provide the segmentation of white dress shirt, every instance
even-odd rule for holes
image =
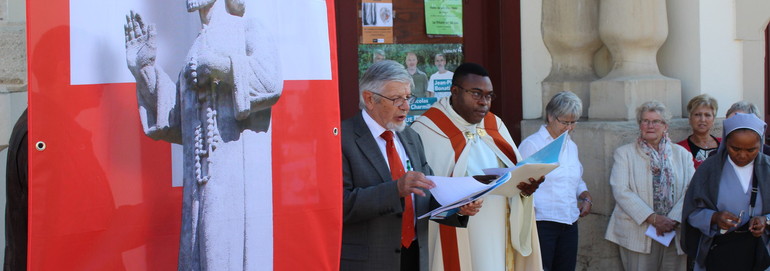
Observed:
[[[588,190],[586,185],[582,178],[583,168],[578,157],[578,150],[576,145],[567,134],[565,150],[560,154],[559,159],[560,166],[545,176],[545,180],[539,187],[533,195],[534,197],[535,215],[537,221],[549,221],[567,224],[571,224],[578,220],[580,212],[577,206],[577,197],[583,192]],[[523,158],[525,159],[555,140],[547,130],[545,125],[542,125],[538,132],[527,137],[519,146],[519,150]]]
[[[377,144],[379,149],[383,155],[384,159],[390,169],[386,148],[386,140],[380,136],[387,130],[378,123],[370,116],[366,110],[362,110],[362,116]],[[409,159],[396,131],[392,131],[394,134],[393,140],[397,151],[401,160],[403,167],[406,171],[410,171],[414,169],[410,166],[407,166]],[[414,194],[411,194],[412,202],[414,202]],[[415,221],[417,216],[415,215]]]
[[[363,118],[376,142],[389,168],[390,168],[386,148],[386,140],[380,136],[387,130],[378,123],[364,110],[362,112]],[[405,171],[409,171],[413,168],[407,167],[408,157],[404,148],[396,132],[392,131],[394,134],[393,140],[398,153],[404,167]]]

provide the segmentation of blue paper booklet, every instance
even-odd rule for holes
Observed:
[[[550,143],[538,151],[527,158],[519,162],[515,167],[509,168],[492,168],[483,170],[485,174],[496,175],[500,175],[506,172],[510,172],[512,181],[509,184],[502,186],[491,194],[502,195],[509,197],[517,195],[521,192],[516,186],[521,182],[527,182],[529,178],[537,179],[547,174],[555,169],[559,166],[559,158],[566,145],[566,139],[569,135],[565,132]]]
[[[442,206],[419,217],[423,218],[429,216],[433,219],[441,219],[454,214],[458,212],[460,207],[487,194],[502,195],[508,197],[516,196],[521,192],[517,185],[521,182],[528,181],[529,178],[538,178],[545,175],[558,167],[558,160],[566,142],[567,133],[566,132],[534,154],[518,163],[514,168],[492,168],[483,170],[485,174],[500,176],[488,184],[484,184],[471,177],[450,177],[426,176],[437,185],[430,190],[432,195]]]

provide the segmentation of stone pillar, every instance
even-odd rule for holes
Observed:
[[[660,74],[656,57],[659,49],[667,38],[668,30],[666,4],[666,0],[605,0],[600,2],[599,15],[599,31],[601,39],[611,52],[613,60],[613,67],[609,74],[599,80],[592,82],[590,86],[590,97],[589,118],[635,120],[635,109],[642,103],[649,100],[657,100],[665,104],[675,119],[681,116],[681,84],[679,80],[666,77]]]
[[[550,73],[542,82],[543,96],[543,109],[554,94],[565,90],[569,90],[575,93],[583,102],[583,116],[587,116],[590,103],[589,97],[590,83],[598,78],[593,69],[593,55],[602,45],[599,35],[598,26],[599,7],[598,0],[543,0],[542,13],[542,33],[544,42],[552,58],[552,67]]]
[[[0,93],[0,151],[4,150],[7,146],[11,131],[18,117],[26,107],[27,103],[26,86],[27,77],[26,70],[26,59],[25,24],[22,22],[3,22],[3,8],[0,8],[0,53]],[[2,164],[0,172],[4,179],[5,173],[4,168],[6,164]],[[4,151],[0,155],[5,155]]]
[[[12,129],[21,113],[27,106],[27,79],[25,17],[25,0],[0,0],[0,53],[0,100],[0,181],[0,190],[5,191],[6,163],[8,142]],[[5,202],[7,198],[4,191],[0,195],[0,202]],[[5,236],[0,234],[0,243],[5,243]],[[5,231],[5,226],[0,224],[0,231]],[[0,215],[5,216],[5,209],[1,209]],[[4,255],[1,255],[0,260],[4,260]]]

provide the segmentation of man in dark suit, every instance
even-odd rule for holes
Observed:
[[[6,172],[6,195],[7,199],[5,224],[6,238],[5,254],[3,270],[26,270],[27,251],[28,199],[28,148],[27,144],[28,132],[28,127],[27,110],[25,110],[19,118],[12,131],[9,143]]]
[[[360,105],[363,109],[359,114],[342,122],[343,180],[344,184],[342,253],[341,258],[341,270],[428,270],[428,224],[426,219],[415,219],[437,205],[428,190],[436,185],[424,177],[433,173],[426,161],[422,142],[418,134],[406,126],[405,121],[411,99],[411,77],[402,65],[390,60],[374,63],[362,77],[360,84]],[[461,227],[467,225],[467,215],[474,215],[481,206],[480,202],[461,207],[460,213],[439,221],[444,224]]]

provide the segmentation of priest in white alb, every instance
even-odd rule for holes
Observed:
[[[426,158],[437,176],[450,176],[455,177],[483,175],[482,169],[514,166],[521,157],[506,127],[500,118],[489,112],[490,105],[495,96],[488,72],[478,64],[464,63],[455,70],[451,88],[451,96],[440,99],[434,105],[412,124],[412,128],[419,133],[425,145]],[[483,207],[469,222],[466,230],[440,226],[436,223],[431,222],[429,244],[431,270],[543,270],[534,215],[532,194],[544,179],[518,183],[521,194],[509,198],[501,195],[488,195],[483,198]]]

